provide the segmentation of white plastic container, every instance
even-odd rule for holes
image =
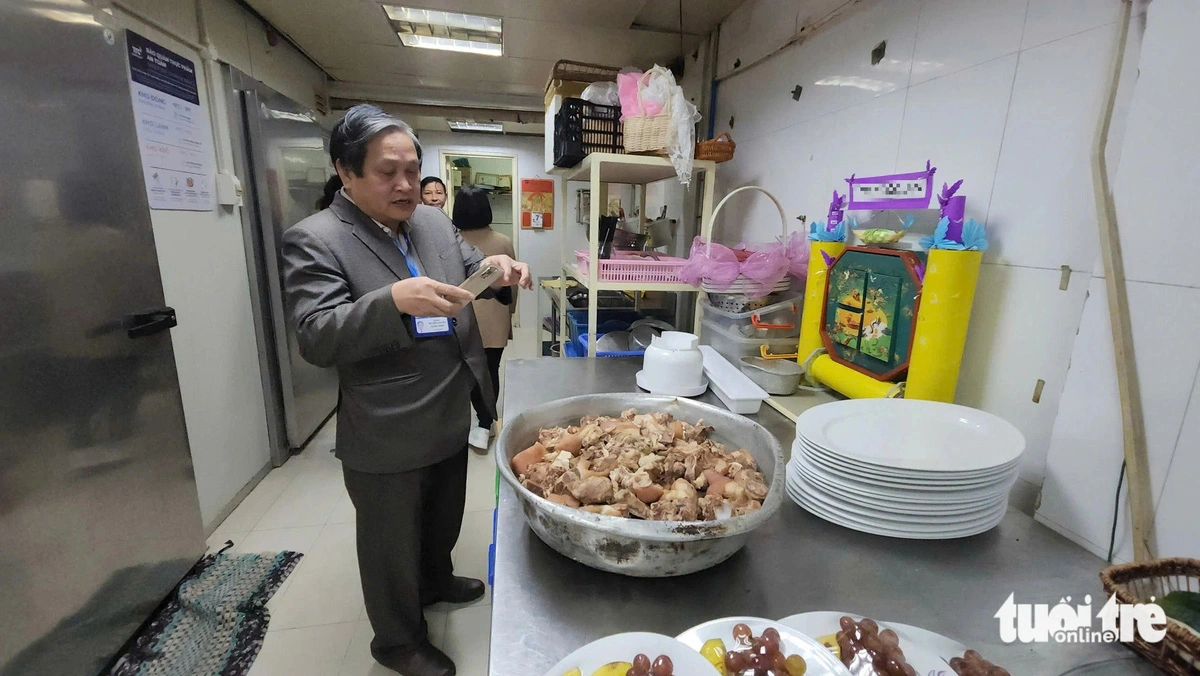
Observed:
[[[783,300],[761,308],[744,312],[734,312],[714,306],[707,297],[701,297],[700,302],[705,319],[721,327],[733,335],[745,338],[769,339],[780,338],[795,338],[799,336],[800,328],[800,310],[803,300],[801,296],[792,296]]]
[[[715,323],[708,315],[703,318],[700,340],[701,345],[710,345],[730,362],[737,365],[743,356],[761,356],[761,349],[765,344],[770,354],[795,354],[798,348],[798,339],[794,337],[757,339],[734,334]]]
[[[770,395],[710,346],[702,345],[699,349],[703,356],[704,370],[709,380],[709,386],[726,407],[732,412],[743,415],[756,414],[760,409],[762,402]]]
[[[707,389],[704,372],[702,355],[698,348],[698,337],[690,333],[667,331],[655,337],[645,352],[642,371],[637,375],[639,386],[653,393],[680,396],[698,396]]]

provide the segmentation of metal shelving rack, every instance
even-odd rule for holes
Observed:
[[[608,204],[607,185],[614,184],[635,186],[639,192],[639,203],[645,205],[647,184],[677,176],[674,167],[666,158],[653,156],[594,153],[588,155],[578,166],[562,171],[560,184],[562,204],[567,205],[571,182],[589,181],[591,194],[588,244],[591,263],[587,275],[578,270],[574,253],[569,246],[565,231],[561,239],[562,270],[565,277],[574,278],[588,289],[588,358],[596,357],[596,329],[598,321],[598,292],[606,290],[626,291],[697,292],[695,287],[682,283],[607,282],[599,280],[599,223],[602,205]],[[706,239],[711,235],[711,218],[714,202],[716,162],[698,159],[694,164],[693,179],[703,172],[704,180],[700,219],[700,236]],[[566,311],[559,312],[560,355],[567,356],[564,344],[568,337]],[[693,332],[699,333],[701,317],[698,294]],[[566,283],[559,290],[560,309],[569,307],[566,301]],[[641,218],[644,225],[647,218],[643,206]]]

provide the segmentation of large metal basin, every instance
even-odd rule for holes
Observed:
[[[629,393],[578,396],[551,402],[521,412],[505,423],[498,439],[496,456],[501,476],[515,491],[529,525],[542,541],[564,556],[596,569],[637,577],[665,577],[683,575],[703,570],[725,561],[746,544],[749,533],[773,516],[782,505],[785,482],[781,445],[765,428],[749,419],[711,405],[674,397]],[[745,448],[753,455],[770,488],[762,508],[752,514],[715,521],[693,522],[659,522],[596,515],[547,501],[521,486],[511,467],[511,458],[536,442],[540,428],[575,425],[588,414],[616,416],[631,407],[642,413],[661,411],[693,424],[701,419],[715,428],[714,439],[732,449]]]

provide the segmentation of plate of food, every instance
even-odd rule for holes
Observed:
[[[900,674],[906,674],[903,665],[908,664],[915,674],[930,674],[948,670],[950,658],[964,653],[965,646],[930,632],[906,625],[874,621],[862,617],[842,612],[819,611],[798,614],[782,619],[780,623],[823,644],[844,663],[856,661],[844,653],[843,646],[852,638],[860,644],[868,635],[875,636],[877,640],[868,641],[875,651],[885,655],[883,664],[892,650],[883,651],[883,647],[894,648],[898,647],[901,652],[897,655]],[[930,646],[930,637],[944,640]],[[891,675],[887,670],[876,673]],[[946,651],[945,655],[938,651],[939,647]]]
[[[633,632],[614,635],[587,644],[566,657],[547,672],[544,676],[708,676],[712,670],[711,665],[697,652],[681,642],[664,635],[642,632]]]
[[[707,622],[687,630],[676,638],[700,653],[712,667],[723,676],[847,676],[851,673],[840,663],[828,649],[812,638],[773,621],[751,617],[730,617]]]

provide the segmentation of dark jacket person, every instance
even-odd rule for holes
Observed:
[[[373,628],[372,654],[378,662],[407,676],[449,676],[455,673],[452,661],[429,643],[421,607],[440,601],[467,603],[484,595],[482,581],[453,576],[451,553],[459,535],[464,507],[471,390],[479,385],[493,408],[495,399],[469,293],[457,287],[483,263],[499,266],[503,273],[489,294],[511,302],[511,285],[531,286],[528,267],[507,256],[486,257],[464,241],[443,211],[419,205],[421,147],[409,126],[376,107],[361,104],[350,109],[331,132],[330,157],[344,185],[327,208],[286,231],[283,246],[285,291],[301,354],[313,364],[338,368],[340,391],[336,444],[348,492],[356,510],[358,560],[367,613]]]

